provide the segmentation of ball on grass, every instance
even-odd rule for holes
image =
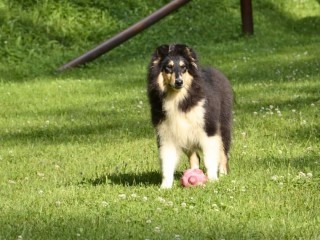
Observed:
[[[189,169],[185,171],[181,179],[181,182],[182,186],[187,187],[193,186],[204,185],[207,180],[207,178],[201,169]]]

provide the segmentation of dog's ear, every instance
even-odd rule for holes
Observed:
[[[151,67],[152,67],[156,65],[162,60],[169,54],[169,45],[162,45],[158,47],[153,54],[151,60],[151,65],[150,63]]]
[[[192,65],[196,68],[197,68],[197,63],[198,59],[196,53],[190,48],[186,45],[182,44],[178,44],[174,46],[177,52],[178,53],[188,60],[191,64]]]
[[[162,59],[169,54],[169,47],[170,49],[169,45],[163,45],[159,46],[156,50],[156,53],[158,58]]]

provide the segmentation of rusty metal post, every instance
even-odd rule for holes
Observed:
[[[253,35],[254,30],[253,27],[253,20],[252,5],[252,1],[250,0],[240,0],[241,10],[242,26],[242,30],[243,34],[248,35]]]
[[[119,45],[142,31],[163,18],[169,14],[173,11],[179,8],[191,0],[174,0],[169,3],[163,7],[153,13],[147,17],[143,19],[111,38],[89,51],[77,58],[59,67],[57,71],[61,72],[69,68],[78,66],[78,65],[86,63],[95,59]]]

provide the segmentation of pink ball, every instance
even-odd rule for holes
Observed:
[[[205,184],[205,183],[207,180],[207,178],[201,169],[189,169],[185,171],[181,179],[181,184],[185,187],[196,186]]]

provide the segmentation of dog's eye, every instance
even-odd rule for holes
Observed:
[[[183,66],[180,66],[182,72],[185,73],[187,69],[185,65],[181,65]]]
[[[172,72],[173,68],[173,66],[171,65],[167,65],[165,68],[166,71],[168,72]]]

